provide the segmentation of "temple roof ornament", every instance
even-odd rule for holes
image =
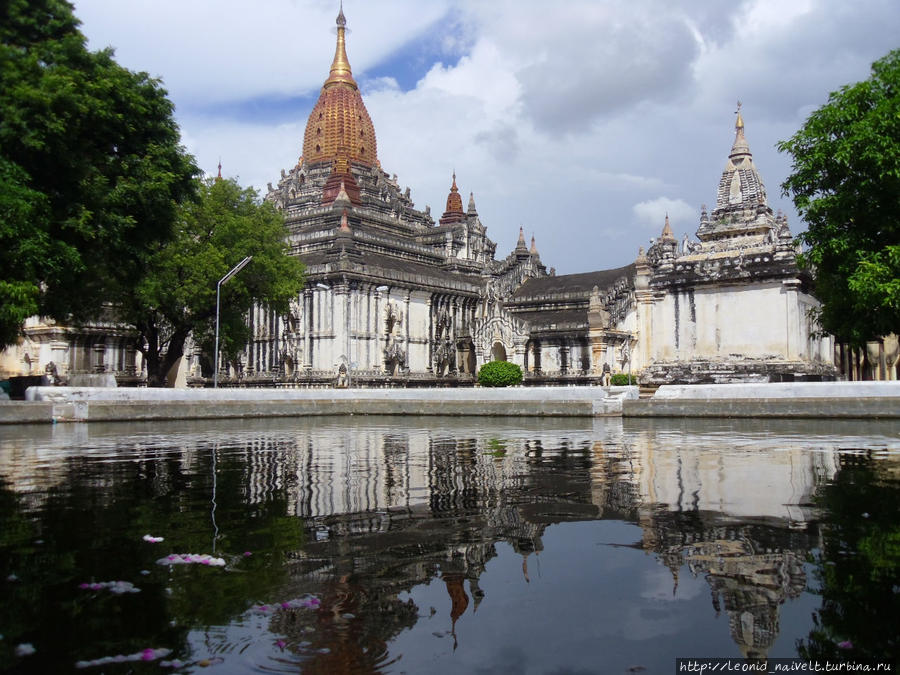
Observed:
[[[440,224],[446,224],[454,222],[460,222],[465,220],[466,214],[462,206],[462,200],[456,182],[456,176],[454,171],[450,192],[447,198],[446,209],[440,220]]]
[[[666,213],[664,227],[661,234],[662,239],[674,240],[675,238],[672,230],[670,224],[668,213]]]
[[[337,39],[334,56],[328,77],[323,85],[320,96],[309,117],[304,135],[302,156],[308,164],[338,160],[344,163],[358,162],[370,166],[378,166],[376,137],[373,125],[353,76],[346,51],[346,20],[341,8],[336,20],[337,28]]]
[[[530,250],[529,252],[533,255],[538,255],[538,251],[536,245],[536,243],[535,238],[534,233],[531,238],[531,245]]]
[[[352,207],[352,202],[347,192],[345,182],[342,178],[338,193],[333,203],[333,207],[338,207],[343,208],[343,211],[346,215],[347,207]]]
[[[470,192],[470,195],[468,204],[467,215],[471,216],[475,216],[477,213],[473,192]]]
[[[520,230],[516,247],[516,250],[527,250],[527,247],[525,239],[523,227],[520,226]]]
[[[774,215],[768,204],[764,184],[754,164],[752,155],[745,134],[745,126],[741,110],[742,104],[738,100],[735,123],[735,138],[719,183],[715,207],[706,218],[705,208],[697,234],[701,241],[723,240],[749,236],[763,235],[775,227]]]

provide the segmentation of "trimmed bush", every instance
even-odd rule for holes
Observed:
[[[625,386],[629,385],[629,375],[625,373],[618,373],[611,375],[610,382],[611,386]],[[631,376],[631,385],[637,385],[637,379],[633,376]]]
[[[481,366],[478,373],[478,381],[481,386],[490,387],[504,387],[516,385],[522,382],[523,376],[521,368],[517,365],[506,361],[492,361]]]

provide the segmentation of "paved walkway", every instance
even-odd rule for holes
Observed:
[[[0,402],[0,424],[100,421],[116,421],[325,415],[428,415],[552,417],[572,416],[681,417],[793,417],[900,418],[900,382],[840,382],[714,385],[672,385],[660,387],[652,398],[638,401],[638,387],[549,387],[410,389],[172,389],[76,387],[33,387],[27,391],[28,402]]]

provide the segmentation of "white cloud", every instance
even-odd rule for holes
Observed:
[[[673,231],[679,225],[696,228],[699,216],[696,210],[681,199],[673,199],[665,197],[658,198],[637,203],[631,208],[638,222],[651,230],[662,232],[666,216],[668,216]]]

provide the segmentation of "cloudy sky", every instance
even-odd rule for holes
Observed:
[[[382,167],[409,188],[417,207],[442,213],[454,169],[461,192],[474,192],[478,211],[502,258],[514,247],[520,226],[535,238],[543,261],[561,274],[616,267],[632,262],[638,249],[661,231],[666,211],[678,238],[696,232],[701,204],[714,205],[717,184],[733,140],[736,100],[742,100],[746,135],[774,209],[784,209],[795,232],[803,227],[779,186],[790,171],[790,157],[777,153],[774,144],[793,135],[810,112],[827,101],[829,92],[868,76],[871,62],[900,46],[900,2],[893,0],[577,0],[343,0],[348,24],[348,57],[374,123]],[[92,49],[113,46],[120,64],[160,77],[175,103],[185,145],[205,171],[214,175],[220,156],[224,174],[262,190],[298,161],[306,121],[334,55],[336,0],[73,0]]]

